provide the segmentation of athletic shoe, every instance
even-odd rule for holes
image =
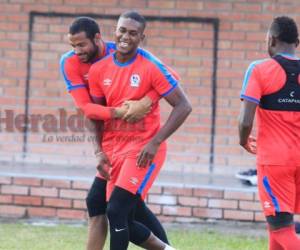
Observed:
[[[237,178],[241,180],[243,184],[254,186],[258,185],[257,184],[257,170],[255,169],[248,169],[250,170],[238,172],[235,176]]]

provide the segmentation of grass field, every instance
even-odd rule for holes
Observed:
[[[24,224],[12,224],[0,223],[0,249],[3,250],[85,250],[86,232],[86,227],[84,226],[59,225],[49,226],[36,226]],[[193,229],[185,230],[174,229],[168,231],[169,238],[175,248],[179,250],[263,250],[267,249],[267,241],[265,238],[251,237],[246,237],[234,234],[226,233],[225,234],[211,230],[197,230]],[[130,245],[129,250],[135,250],[140,249],[140,248]],[[107,245],[105,250],[109,249]]]

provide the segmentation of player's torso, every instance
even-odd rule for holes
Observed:
[[[108,106],[118,106],[122,104],[125,100],[137,100],[143,97],[151,88],[151,76],[149,73],[147,62],[141,57],[137,55],[133,62],[122,64],[118,63],[114,58],[114,56],[110,56],[106,66],[101,69],[101,79],[99,83],[105,95]]]
[[[123,64],[116,61],[114,55],[110,55],[109,58],[105,59],[105,66],[100,68],[101,75],[99,80],[99,84],[105,96],[108,106],[116,107],[122,105],[123,102],[127,100],[138,100],[142,98],[153,88],[151,82],[151,67],[153,67],[149,61],[138,54],[138,55],[127,63]],[[134,124],[130,124],[122,120],[113,120],[107,124],[106,131],[115,135],[114,148],[116,154],[128,154],[136,155],[136,152],[140,150],[142,146],[146,144],[157,132],[160,126],[159,106],[156,103],[152,108],[151,112],[142,120]]]
[[[258,127],[258,158],[259,162],[263,162],[265,164],[285,164],[289,161],[300,165],[300,111],[290,110],[276,110],[276,108],[272,109],[271,106],[268,110],[264,107],[258,107],[258,117],[257,121]],[[262,83],[261,87],[263,88],[263,100],[264,96],[274,95],[274,93],[282,93],[272,100],[278,103],[279,106],[282,101],[299,102],[300,104],[300,98],[294,96],[294,92],[292,90],[287,92],[282,92],[283,88],[286,88],[286,73],[282,67],[275,60],[271,59],[269,61],[261,65],[259,70]],[[296,89],[300,88],[300,77],[298,76],[298,85]]]
[[[92,64],[88,63],[83,63],[79,62],[78,65],[78,71],[82,78],[84,83],[88,86],[88,73],[90,68]]]
[[[88,89],[88,73],[92,65],[108,55],[114,52],[115,50],[115,43],[111,42],[104,42],[103,45],[102,53],[100,57],[100,58],[93,60],[95,61],[85,63],[80,61],[78,56],[77,56],[73,50],[68,52],[63,55],[61,59],[61,63],[63,68],[62,71],[66,81],[68,91],[73,89],[72,87],[77,85],[78,84],[85,84]],[[68,80],[70,85],[69,87],[68,85]]]

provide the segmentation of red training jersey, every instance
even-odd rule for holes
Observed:
[[[290,111],[281,111],[261,109],[258,105],[257,110],[257,160],[258,164],[267,165],[280,165],[293,164],[300,165],[300,112]],[[240,97],[249,101],[259,104],[262,96],[274,93],[281,89],[284,85],[286,81],[286,74],[283,68],[273,58],[252,62],[246,72]],[[290,60],[300,60],[293,56],[283,54],[281,55]],[[298,81],[300,85],[300,79],[298,76]]]
[[[64,54],[63,54],[60,60],[60,69],[64,78],[67,90],[69,91],[74,90],[80,88],[88,88],[88,72],[91,66],[94,62],[88,63],[84,63],[80,61],[74,50],[72,50],[68,52]],[[104,48],[101,56],[97,61],[111,53],[116,49],[115,43],[109,42],[105,42],[104,44]]]
[[[108,106],[116,107],[121,105],[125,100],[136,100],[141,98],[149,91],[154,90],[162,96],[168,95],[178,84],[178,75],[150,53],[138,47],[136,55],[132,59],[125,63],[118,62],[114,53],[93,65],[90,70],[89,75],[90,92],[92,96],[99,97],[105,97]],[[150,113],[141,121],[134,124],[130,124],[122,120],[112,120],[107,124],[106,133],[112,134],[114,139],[114,155],[125,155],[135,157],[139,153],[141,149],[158,131],[160,127],[160,120],[159,103],[154,104]]]

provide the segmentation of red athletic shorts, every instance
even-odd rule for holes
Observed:
[[[141,168],[137,167],[137,157],[133,157],[119,156],[112,160],[112,166],[110,175],[111,179],[108,181],[106,190],[107,194],[106,196],[108,201],[115,186],[120,187],[134,194],[139,194],[143,200],[146,196],[154,181],[158,175],[166,157],[166,146],[164,143],[159,149],[151,165],[145,168]]]
[[[275,212],[279,212],[300,213],[300,166],[292,165],[288,166],[272,165],[258,165],[258,188],[260,200],[265,216],[275,215]]]

